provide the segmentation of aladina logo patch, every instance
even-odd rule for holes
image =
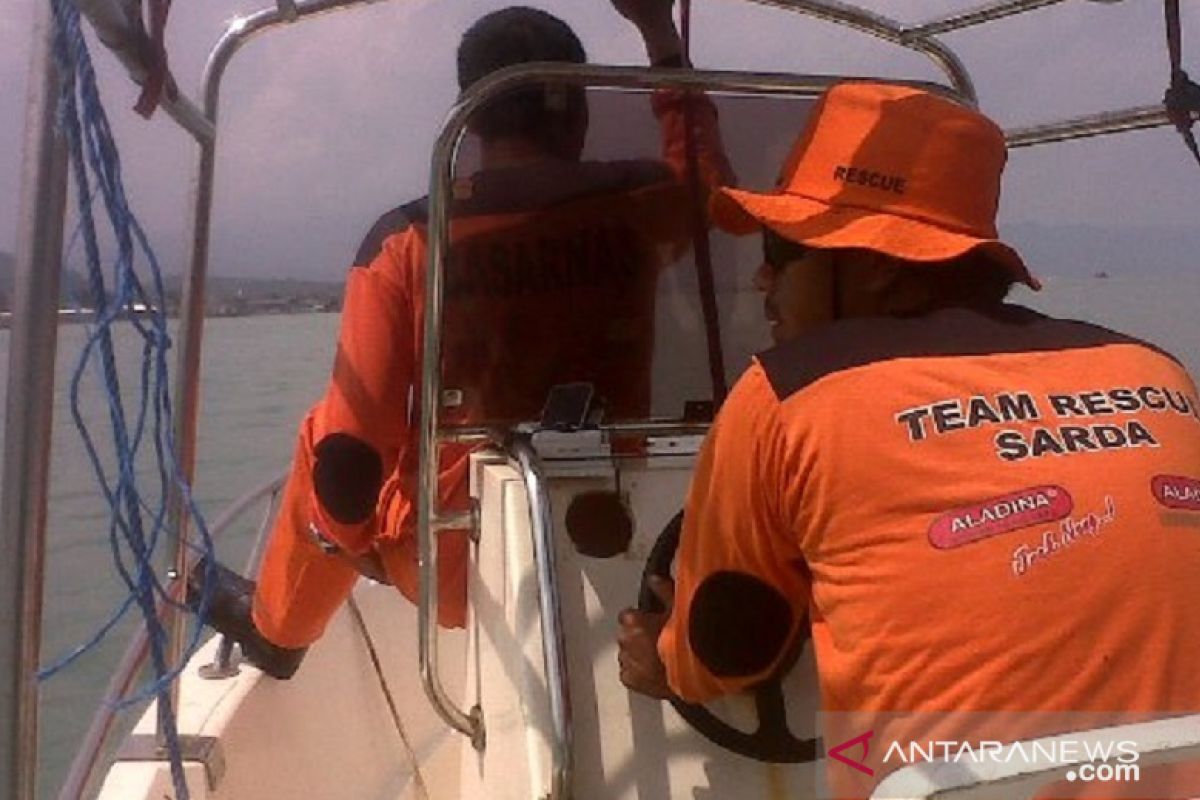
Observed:
[[[839,744],[827,751],[828,756],[860,772],[873,777],[875,773],[873,769],[864,763],[868,757],[870,748],[869,743],[875,731],[869,731]],[[862,745],[861,762],[845,755],[844,751]]]
[[[954,509],[938,517],[932,524],[928,532],[929,541],[935,547],[942,550],[957,548],[980,540],[1032,526],[1053,522],[1067,517],[1074,509],[1074,500],[1065,488],[1053,484],[1032,487],[986,500],[979,503]]]

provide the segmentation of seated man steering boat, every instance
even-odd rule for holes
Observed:
[[[1200,712],[1200,534],[1200,401],[1193,381],[1178,361],[1155,346],[1091,324],[1055,319],[1003,301],[1015,281],[1038,287],[1019,255],[997,238],[995,221],[1006,148],[1002,130],[978,112],[916,88],[847,81],[826,92],[787,158],[774,193],[721,189],[712,200],[714,223],[736,234],[762,234],[764,258],[756,278],[776,346],[760,354],[731,392],[704,444],[686,503],[674,582],[661,577],[653,587],[668,607],[664,614],[627,610],[618,618],[621,681],[637,692],[698,702],[749,689],[778,673],[811,631],[825,713],[1034,712],[1165,716]]]
[[[481,170],[455,182],[451,207],[451,250],[446,269],[446,331],[443,349],[443,420],[466,425],[534,418],[551,385],[572,381],[594,382],[615,415],[645,415],[647,411],[657,274],[685,248],[688,236],[683,94],[663,91],[651,98],[662,134],[662,161],[581,161],[589,111],[582,86],[539,84],[509,90],[481,108],[469,125],[480,144]],[[200,607],[206,582],[216,581],[206,621],[239,642],[247,659],[275,678],[289,678],[362,575],[395,585],[409,600],[417,598],[416,491],[419,461],[419,408],[428,203],[419,199],[383,215],[360,246],[348,279],[337,355],[328,391],[302,423],[294,461],[256,585],[215,564],[201,563],[191,571],[191,603]],[[457,55],[461,90],[504,67],[538,61],[585,63],[584,47],[566,24],[541,10],[515,6],[484,16],[464,35]],[[613,7],[636,25],[653,65],[682,67],[682,51],[669,0],[612,0]],[[439,623],[458,628],[466,623],[466,531],[439,533]],[[726,181],[729,171],[719,140],[715,108],[703,96],[690,103],[702,184]],[[450,443],[440,449],[441,512],[467,511],[469,445]],[[527,343],[523,351],[513,352],[513,338]]]

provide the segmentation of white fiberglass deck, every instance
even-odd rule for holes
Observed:
[[[193,799],[236,800],[303,797],[324,800],[537,800],[551,796],[551,725],[527,495],[516,466],[500,456],[477,456],[475,488],[482,526],[470,580],[472,616],[466,631],[442,632],[440,672],[450,697],[463,708],[481,705],[486,723],[486,747],[479,752],[435,715],[418,681],[416,611],[391,588],[362,581],[354,594],[370,637],[363,636],[350,609],[343,609],[291,682],[273,681],[249,666],[228,680],[201,680],[196,667],[213,659],[215,640],[196,656],[183,681],[179,726],[182,733],[217,738],[219,758],[185,766]],[[768,765],[730,754],[693,732],[669,705],[629,693],[617,680],[615,616],[634,601],[644,559],[657,535],[680,505],[690,472],[691,455],[626,460],[620,467],[619,485],[636,524],[628,551],[609,559],[580,556],[565,533],[564,516],[572,498],[583,492],[611,490],[617,485],[612,458],[548,467],[571,699],[574,776],[567,795],[584,800],[658,800],[662,798],[816,798],[820,764]],[[1063,776],[1069,765],[972,773],[933,764],[903,770],[888,777],[889,797],[1024,798]],[[101,800],[160,800],[174,796],[166,763],[123,761],[111,768]],[[1180,718],[1128,733],[1145,741],[1142,755],[1168,760],[1200,757],[1200,718]],[[815,667],[806,651],[786,682],[791,729],[800,738],[816,735]],[[737,724],[754,722],[748,698],[731,698],[712,706],[724,718]],[[396,727],[365,639],[375,646],[401,722]],[[138,725],[140,735],[152,732],[153,708]]]
[[[361,582],[355,595],[397,705],[404,735],[395,726],[364,640],[348,608],[341,612],[291,682],[273,681],[247,665],[233,679],[203,680],[195,669],[213,659],[215,640],[193,659],[183,683],[179,723],[181,732],[219,738],[220,761],[210,787],[203,765],[189,762],[186,769],[193,797],[208,800],[278,797],[348,798],[539,798],[549,793],[550,725],[525,487],[511,463],[494,461],[481,468],[479,485],[483,526],[471,580],[472,619],[467,631],[443,632],[440,644],[443,680],[462,708],[480,703],[487,723],[487,746],[481,753],[437,719],[417,681],[416,611],[390,587]],[[668,705],[629,693],[618,681],[614,639],[616,613],[633,602],[645,555],[661,529],[678,509],[690,471],[690,456],[647,459],[639,466],[622,469],[621,483],[637,524],[629,552],[611,559],[581,557],[561,530],[566,507],[576,492],[613,488],[612,461],[551,481],[574,725],[574,796],[579,798],[762,797],[805,797],[814,779],[813,766],[775,767],[730,755],[693,732]],[[169,775],[163,763],[120,761],[111,769],[101,796],[105,800],[172,796]],[[725,702],[724,715],[733,720],[753,711],[747,699]],[[809,705],[792,725],[811,734],[814,708]],[[810,667],[796,670],[793,681],[813,683]],[[152,731],[153,709],[139,723],[138,734]]]

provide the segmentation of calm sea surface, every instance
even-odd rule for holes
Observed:
[[[330,314],[214,319],[207,322],[196,492],[202,510],[211,522],[227,504],[284,469],[291,455],[296,422],[322,389],[331,363],[338,316]],[[97,499],[95,480],[71,420],[67,393],[73,362],[84,342],[84,328],[70,325],[59,329],[60,361],[57,374],[42,661],[50,663],[90,636],[125,596],[109,551],[105,506]],[[1050,279],[1040,298],[1021,293],[1016,299],[1057,315],[1091,320],[1152,340],[1181,357],[1195,373],[1200,367],[1200,287],[1194,279],[1180,278]],[[78,663],[44,683],[41,722],[41,797],[53,798],[131,631],[126,624]],[[240,566],[247,557],[259,515],[253,511],[218,542],[218,553],[224,562]],[[125,380],[131,381],[141,360],[132,337],[118,339]],[[104,420],[94,379],[85,392],[85,410],[91,420]],[[7,390],[8,334],[0,331],[0,396]],[[757,307],[758,301],[746,295],[747,308]]]
[[[283,470],[290,459],[297,421],[321,391],[331,363],[338,321],[334,313],[211,319],[206,326],[195,495],[206,518],[212,522],[229,503]],[[106,504],[98,497],[96,481],[70,414],[69,381],[86,336],[83,326],[59,327],[59,363],[57,367],[42,655],[42,663],[50,664],[92,635],[126,595],[114,567],[108,541]],[[42,684],[40,797],[54,797],[97,705],[106,690],[109,673],[125,649],[132,625],[116,628],[99,647]],[[239,566],[245,563],[261,513],[257,508],[217,542],[221,560]],[[141,358],[133,336],[124,335],[115,339],[127,397]],[[108,442],[97,381],[90,372],[83,394],[86,419],[97,424],[99,444]],[[0,369],[5,377],[0,393],[7,390],[8,332],[0,333]],[[130,721],[141,711],[125,713]]]

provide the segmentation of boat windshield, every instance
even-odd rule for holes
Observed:
[[[633,89],[587,88],[587,135],[579,160],[548,160],[481,171],[481,142],[475,131],[488,124],[489,109],[506,102],[503,94],[474,114],[456,162],[451,196],[450,253],[445,269],[440,419],[444,428],[538,419],[550,386],[578,382],[590,383],[606,421],[707,419],[715,396],[709,336],[719,337],[720,375],[731,386],[756,352],[771,345],[760,297],[752,285],[762,258],[758,236],[739,238],[706,226],[704,178],[689,186],[682,135],[682,95]],[[717,108],[725,151],[741,186],[768,188],[812,105],[811,96],[695,95],[692,112],[702,129],[710,120],[709,101]],[[716,317],[705,319],[702,273],[695,255],[708,246]],[[712,176],[719,167],[700,136],[697,140],[697,175]]]

